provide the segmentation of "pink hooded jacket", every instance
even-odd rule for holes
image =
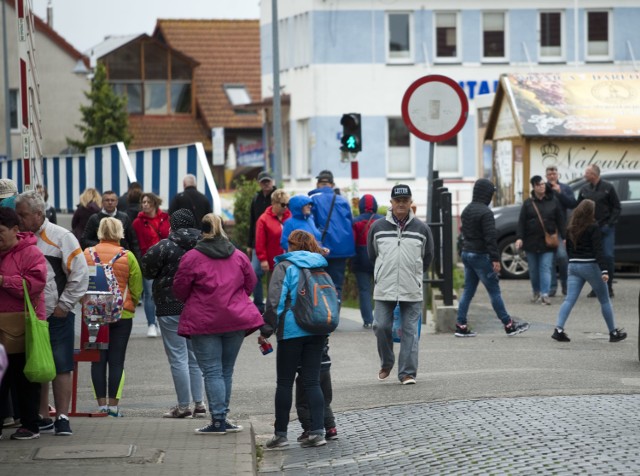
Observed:
[[[173,294],[185,304],[179,320],[178,334],[187,337],[194,335],[219,334],[242,330],[252,332],[265,323],[249,296],[255,286],[257,279],[248,258],[227,240],[219,237],[202,240],[182,257],[173,282]]]
[[[39,319],[46,320],[45,298],[44,291],[47,275],[47,267],[46,260],[42,252],[37,246],[37,239],[32,232],[22,232],[17,234],[18,242],[14,247],[4,253],[0,253],[0,275],[4,277],[0,289],[0,312],[16,312],[23,311],[25,306],[22,279],[25,279],[32,304]]]

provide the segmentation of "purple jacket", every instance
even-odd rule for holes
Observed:
[[[205,334],[219,334],[241,330],[252,332],[265,323],[249,296],[255,286],[257,279],[248,258],[223,237],[203,239],[182,257],[173,282],[173,292],[176,298],[185,303],[179,322],[178,334],[186,337]]]

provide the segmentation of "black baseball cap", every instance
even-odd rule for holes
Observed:
[[[412,196],[411,190],[409,186],[405,184],[396,184],[392,189],[391,194],[391,198],[409,197],[413,197]]]
[[[332,184],[334,183],[334,179],[333,174],[331,171],[327,170],[322,170],[318,175],[316,178],[318,182],[327,182]]]
[[[270,173],[266,171],[263,171],[259,173],[257,177],[258,182],[267,181],[265,180],[273,181],[273,179]]]

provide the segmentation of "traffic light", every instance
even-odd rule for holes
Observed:
[[[362,151],[361,124],[361,115],[358,113],[343,114],[340,122],[343,127],[343,131],[341,141],[341,145],[340,149],[345,152],[349,152],[356,153]]]

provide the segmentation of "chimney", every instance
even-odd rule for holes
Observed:
[[[49,0],[47,6],[47,25],[51,28],[53,29],[53,9],[52,5],[51,0]]]

